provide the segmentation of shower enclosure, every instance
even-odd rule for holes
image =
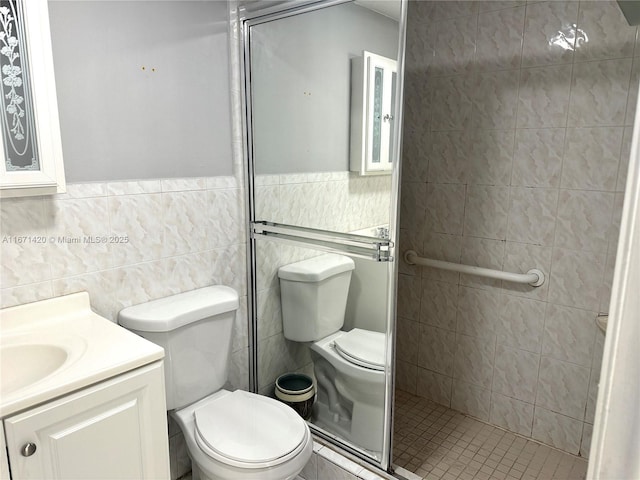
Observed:
[[[315,372],[308,345],[283,338],[277,268],[328,251],[352,257],[356,264],[343,330],[358,328],[386,333],[384,401],[381,442],[373,446],[355,443],[347,431],[320,421],[315,424],[316,433],[386,470],[393,464],[429,474],[432,469],[452,468],[473,476],[462,453],[433,451],[428,438],[420,438],[425,448],[416,448],[414,433],[397,430],[391,457],[393,386],[399,390],[394,420],[400,429],[415,421],[405,416],[419,407],[417,422],[436,411],[459,423],[450,428],[466,438],[474,433],[455,430],[473,417],[482,421],[472,428],[488,429],[524,448],[524,458],[551,446],[565,452],[566,461],[584,474],[593,428],[604,336],[595,323],[597,315],[608,313],[640,75],[636,27],[628,25],[615,2],[407,2],[398,17],[375,9],[395,2],[314,2],[289,11],[280,5],[247,13],[242,23],[248,165],[252,306],[252,388],[269,395],[276,376],[287,371]],[[399,120],[403,117],[402,199],[399,203]],[[404,61],[405,9],[408,13],[406,65]],[[391,151],[392,171],[384,170]],[[506,452],[511,445],[490,445]],[[487,272],[489,279],[469,274]]]
[[[249,244],[250,384],[251,390],[273,396],[274,380],[283,373],[294,372],[323,376],[310,426],[316,434],[386,471],[390,466],[393,378],[397,216],[399,184],[398,168],[401,109],[405,6],[404,2],[360,0],[284,3],[265,8],[248,2],[240,20],[245,123],[249,231]],[[381,362],[373,394],[375,407],[368,408],[369,435],[363,436],[356,433],[356,400],[348,386],[326,377],[327,370],[308,343],[288,340],[283,331],[278,268],[303,260],[317,257],[328,252],[351,258],[355,266],[349,287],[343,331],[360,329],[385,340],[380,345]],[[324,412],[319,406],[328,394],[338,398],[340,406]]]
[[[639,63],[637,27],[628,25],[616,2],[443,2],[415,1],[408,4],[401,216],[399,239],[402,257],[407,249],[416,252],[399,265],[396,370],[396,387],[409,402],[424,402],[424,414],[442,407],[453,420],[461,414],[481,420],[481,426],[506,445],[484,445],[484,460],[474,467],[460,451],[444,451],[443,440],[437,447],[410,449],[418,440],[401,428],[394,437],[394,462],[428,477],[434,469],[459,470],[472,478],[480,467],[486,476],[509,474],[539,479],[543,460],[530,460],[550,446],[565,452],[562,456],[578,478],[584,477],[594,424],[604,345],[606,336],[596,325],[597,315],[609,313],[620,226],[637,100]],[[436,265],[460,264],[521,274],[535,267],[543,272],[546,281],[539,286],[469,276],[467,271],[444,271],[414,260],[421,257],[437,261]],[[509,451],[515,441],[526,455]],[[418,434],[424,445],[433,440]],[[395,421],[401,407],[397,397]],[[568,472],[555,478],[571,478]],[[450,454],[453,462],[442,461]]]

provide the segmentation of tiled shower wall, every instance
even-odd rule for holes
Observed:
[[[546,274],[546,284],[537,288],[400,264],[398,319],[397,387],[574,454],[588,455],[604,337],[593,323],[598,312],[607,312],[614,264],[640,68],[640,45],[636,44],[637,28],[628,26],[615,2],[453,2],[413,2],[409,2],[405,94],[404,139],[400,249],[410,248],[427,257],[516,272],[538,267]]]
[[[389,223],[391,179],[390,175],[363,177],[346,171],[280,175],[260,175],[256,177],[255,199],[256,219],[343,232],[354,231]],[[316,256],[324,252],[275,242],[259,238],[257,242],[257,282],[258,350],[259,386],[261,393],[272,394],[274,380],[282,373],[301,370],[311,373],[312,367],[308,349],[305,344],[286,340],[283,335],[279,282],[277,273],[280,266]]]

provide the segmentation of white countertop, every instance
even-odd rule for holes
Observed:
[[[0,363],[0,419],[22,410],[150,363],[160,360],[165,356],[163,349],[93,312],[90,307],[90,300],[87,291],[69,295],[0,310],[0,347],[18,351],[20,346],[54,346],[65,351],[67,356],[62,365],[42,379],[23,387],[3,392],[2,376],[8,379],[11,373],[4,369],[9,367]],[[28,364],[28,351],[24,356]]]

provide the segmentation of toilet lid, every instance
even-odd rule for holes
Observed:
[[[196,437],[200,446],[211,456],[231,465],[259,468],[265,464],[281,463],[291,453],[302,448],[307,436],[308,428],[302,418],[291,408],[273,399],[243,391],[239,390],[224,396],[195,411]]]
[[[374,370],[384,370],[385,360],[385,335],[382,333],[364,330],[356,328],[335,339],[334,343],[337,352],[347,360],[357,365]]]

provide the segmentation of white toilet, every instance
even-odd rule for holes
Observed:
[[[303,468],[311,456],[313,441],[307,424],[293,409],[273,399],[239,390],[232,392],[221,389],[227,379],[232,330],[238,303],[238,294],[231,288],[224,286],[212,286],[160,299],[123,309],[119,314],[120,325],[165,348],[165,385],[168,408],[184,434],[191,460],[194,480],[222,479],[279,480],[294,478]]]
[[[383,333],[354,328],[348,332],[340,330],[344,324],[349,286],[354,264],[353,260],[346,256],[334,254],[325,254],[314,258],[279,267],[284,337],[290,340],[300,342],[312,342],[310,346],[318,388],[318,397],[314,408],[313,419],[315,424],[340,435],[361,447],[374,452],[380,452],[382,447],[382,430],[384,412],[385,360],[385,337]]]

